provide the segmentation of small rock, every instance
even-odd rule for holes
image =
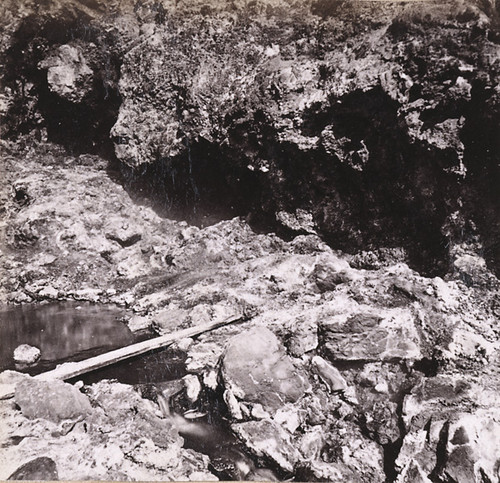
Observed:
[[[56,463],[50,458],[46,457],[38,457],[24,464],[6,479],[18,481],[20,480],[37,481],[54,481],[59,479]]]
[[[231,415],[235,420],[243,420],[243,415],[242,410],[238,401],[231,390],[225,389],[223,396],[224,400]]]
[[[89,288],[84,288],[76,290],[72,293],[74,299],[81,301],[87,301],[91,302],[96,303],[98,302],[102,291],[98,289],[87,287]]]
[[[42,254],[38,259],[38,264],[41,266],[45,266],[50,265],[56,261],[58,259],[54,256],[49,254]]]
[[[375,385],[374,389],[376,392],[385,394],[389,392],[389,390],[388,383],[385,381],[381,381]]]
[[[305,433],[300,440],[300,444],[299,449],[305,459],[312,460],[319,459],[321,451],[325,444],[324,430],[321,426],[317,425],[310,430]]]
[[[347,388],[347,384],[345,380],[337,368],[319,356],[314,356],[311,361],[312,369],[317,373],[321,380],[325,383],[328,388],[329,392],[341,391],[345,391]]]
[[[350,265],[354,268],[359,269],[372,270],[376,270],[380,269],[384,265],[380,258],[379,254],[372,251],[362,251],[351,258]]]
[[[349,271],[349,266],[347,262],[341,263],[340,261],[337,263],[320,263],[316,264],[311,275],[312,278],[321,292],[333,291],[339,284],[348,283],[353,280],[353,276]]]
[[[186,319],[188,315],[188,311],[175,307],[169,307],[161,310],[153,316],[154,323],[156,328],[162,333],[168,333],[177,330],[183,324]]]
[[[318,392],[318,394],[314,394],[308,402],[306,409],[307,413],[306,418],[307,423],[312,426],[317,425],[323,424],[327,419],[327,415],[324,409],[327,403],[325,393]]]
[[[144,316],[134,315],[127,321],[127,325],[132,332],[135,332],[148,329],[151,327],[152,323],[151,319],[148,317]]]
[[[51,299],[57,299],[59,294],[58,290],[51,286],[47,286],[38,292],[38,296],[42,298]]]
[[[324,429],[325,445],[321,452],[321,459],[313,461],[313,466],[317,468],[314,472],[316,477],[324,481],[382,482],[386,480],[383,468],[383,450],[380,445],[363,435],[359,427],[352,422],[343,420],[336,420],[328,427]],[[332,480],[333,474],[328,477],[328,468],[322,465],[328,461],[330,469],[337,468],[341,473]],[[322,473],[327,470],[326,474]]]
[[[299,316],[285,327],[287,332],[286,337],[287,342],[286,342],[289,353],[295,357],[300,357],[309,352],[317,348],[318,344],[318,330],[316,318]]]
[[[263,419],[268,418],[271,416],[268,412],[264,410],[261,404],[255,403],[252,407],[251,412],[251,416],[255,419]]]
[[[186,395],[189,400],[193,403],[197,401],[201,392],[201,383],[196,375],[189,374],[183,377],[183,381],[186,389]]]
[[[323,242],[319,236],[310,234],[308,235],[300,235],[294,238],[294,239],[291,243],[294,249],[294,252],[300,254],[307,254],[328,251],[329,247]]]
[[[92,91],[93,73],[92,69],[88,66],[81,47],[74,45],[65,44],[60,46],[53,55],[43,60],[40,64],[40,68],[47,68],[47,80],[50,90],[66,100],[73,102],[80,102]]]
[[[274,421],[279,424],[287,430],[292,434],[301,426],[301,418],[297,409],[292,406],[287,406],[282,408],[277,411],[273,418]]]
[[[184,352],[186,352],[193,343],[194,342],[192,338],[188,337],[187,337],[180,340],[176,343],[177,348],[181,351]]]
[[[186,368],[188,372],[195,373],[201,373],[210,368],[214,368],[219,360],[223,351],[221,344],[210,342],[203,342],[198,339],[196,343],[191,344],[188,351],[188,357],[186,360]]]
[[[294,213],[289,213],[285,211],[281,211],[276,214],[276,220],[280,223],[285,227],[293,231],[309,233],[310,234],[316,234],[314,219],[312,214],[306,211],[301,209],[297,209]]]
[[[72,385],[57,380],[51,381],[46,381],[30,378],[17,384],[15,392],[15,402],[20,407],[22,412],[25,417],[31,419],[42,418],[57,422],[64,419],[72,419],[80,417],[84,417],[91,413],[92,409],[88,398]]]
[[[208,388],[214,391],[217,389],[218,385],[218,376],[216,371],[214,370],[209,370],[203,374],[203,384]]]
[[[33,364],[39,360],[41,356],[41,351],[37,347],[31,346],[27,344],[22,344],[15,349],[13,357],[15,362],[21,364]]]

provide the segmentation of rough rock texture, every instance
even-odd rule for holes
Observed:
[[[51,421],[58,422],[65,419],[84,418],[91,412],[91,406],[88,398],[72,385],[59,381],[41,381],[30,379],[17,384],[14,399],[25,417],[31,419],[43,418]]]
[[[22,344],[14,350],[13,358],[16,363],[27,364],[32,364],[36,362],[40,358],[41,354],[40,350],[36,347],[26,344]]]
[[[498,405],[500,401],[498,394],[498,371],[489,371],[477,378],[465,378],[459,374],[429,378],[413,388],[410,394],[405,398],[403,408],[403,418],[408,431],[396,463],[404,476],[412,468],[417,468],[425,474],[454,481],[480,481],[487,478],[491,481],[498,480],[498,448],[500,443],[499,436]]]
[[[182,448],[183,441],[170,421],[158,417],[157,411],[151,402],[143,399],[129,386],[106,382],[102,382],[92,386],[87,395],[92,404],[92,409],[85,419],[77,418],[59,423],[43,419],[33,420],[27,419],[18,411],[13,411],[9,402],[2,401],[0,407],[2,422],[2,451],[0,455],[0,478],[5,479],[24,463],[41,454],[55,461],[60,480],[122,480],[127,479],[155,481],[168,479],[177,480],[203,480],[213,478],[207,471],[208,459],[201,455],[196,456],[190,451]],[[19,441],[17,445],[11,443],[15,440]]]
[[[403,246],[413,267],[434,275],[448,270],[450,246],[473,241],[479,233],[488,264],[498,268],[499,205],[496,190],[499,174],[495,156],[498,151],[498,9],[493,2],[454,0],[414,5],[410,1],[388,5],[371,2],[264,0],[248,5],[244,2],[133,2],[125,0],[111,4],[55,1],[44,9],[26,0],[19,6],[11,0],[3,6],[5,34],[1,58],[5,66],[4,129],[9,136],[35,129],[41,138],[61,142],[80,151],[110,150],[110,135],[117,158],[144,178],[131,180],[133,189],[152,192],[161,207],[184,211],[194,204],[208,216],[252,213],[253,223],[278,226],[287,233],[321,233],[332,245],[352,252],[358,249]]]
[[[497,2],[462,0],[439,2],[379,2],[259,0],[255,2],[61,1],[41,2],[6,0],[0,6],[1,119],[0,208],[0,302],[14,304],[68,300],[121,304],[136,312],[128,321],[132,328],[154,327],[161,333],[249,313],[249,320],[177,344],[186,355],[187,383],[171,382],[172,401],[181,409],[224,418],[258,465],[273,469],[281,479],[366,482],[498,481],[499,343],[498,221],[499,11]],[[158,406],[126,385],[104,381],[64,395],[89,401],[80,413],[66,415],[46,386],[40,390],[41,404],[36,408],[37,383],[16,373],[1,373],[0,383],[17,389],[18,405],[1,400],[0,480],[39,456],[53,460],[61,480],[214,480],[219,460],[182,447],[174,419],[162,417]],[[260,468],[250,466],[239,473],[258,478]]]
[[[13,473],[6,479],[11,480],[46,481],[55,481],[59,479],[56,464],[52,459],[45,457],[38,457],[24,464]]]
[[[47,82],[50,90],[62,98],[74,102],[82,102],[85,96],[91,92],[92,88],[93,73],[86,62],[81,48],[66,44],[59,47],[54,56],[44,59],[39,66],[43,69],[47,69]]]
[[[470,466],[492,473],[494,466],[482,445],[463,450],[450,433],[449,461],[443,456],[444,438],[441,429],[467,416],[482,425],[495,420],[499,405],[494,392],[498,358],[498,282],[478,256],[460,252],[460,268],[444,277],[427,278],[410,269],[396,254],[353,257],[332,250],[314,234],[299,235],[287,242],[272,234],[256,234],[244,220],[236,218],[203,228],[159,217],[149,206],[137,206],[121,186],[110,179],[100,157],[64,155],[57,146],[43,144],[37,147],[39,155],[24,149],[24,164],[14,163],[19,149],[8,146],[8,179],[20,179],[31,202],[24,204],[16,201],[14,190],[6,197],[7,233],[13,233],[28,220],[46,220],[38,229],[39,239],[21,248],[5,245],[2,262],[10,278],[3,281],[3,293],[12,301],[49,299],[47,287],[55,288],[56,297],[121,303],[132,307],[139,315],[165,332],[222,319],[253,309],[253,320],[239,325],[229,326],[186,343],[188,371],[196,375],[203,388],[194,403],[186,399],[185,409],[210,410],[216,397],[218,407],[231,406],[239,424],[270,420],[274,431],[261,449],[248,445],[268,466],[281,468],[283,478],[292,473],[300,479],[360,481],[383,481],[387,476],[409,482],[416,474],[441,478],[460,470],[453,466],[459,450],[470,453]],[[303,377],[302,390],[286,405],[273,398],[272,411],[261,404],[270,394],[252,387],[252,401],[227,394],[218,374],[220,359],[239,337],[248,356],[261,346],[248,344],[248,330],[256,336],[267,333],[274,351],[262,351],[258,356],[286,362]],[[81,458],[62,468],[56,452],[46,455],[56,462],[61,478],[104,477],[154,479],[188,474],[171,463],[177,456],[152,443],[144,443],[130,459],[124,449],[107,463],[101,462],[93,472],[87,468],[103,448],[100,442],[94,450],[83,448],[90,440],[64,442],[68,451],[83,453]],[[16,446],[10,438],[0,453],[6,462],[5,478],[28,460],[45,454],[32,438]],[[124,206],[113,219],[117,228],[135,226],[142,239],[128,247],[106,237],[105,221],[100,214],[108,206]],[[46,423],[27,419],[6,402],[2,413],[10,432],[7,438],[43,431]],[[311,362],[318,355],[340,373],[347,389],[330,392],[323,375]],[[349,279],[326,290],[318,286],[318,267],[340,267],[349,274]],[[301,454],[278,464],[273,451],[283,434]],[[107,409],[100,426],[112,427],[112,444],[123,445],[120,417]],[[457,373],[468,384],[476,384],[475,397],[457,398],[445,387],[454,386]],[[132,395],[124,389],[115,393],[109,385],[109,407],[121,407],[116,401]],[[149,412],[147,401],[134,397],[123,406],[125,414],[134,405]],[[248,441],[256,439],[261,431],[257,423],[244,426]],[[427,395],[435,377],[442,382],[432,398]],[[435,421],[436,432],[427,438],[429,421]],[[15,385],[18,381],[5,372],[4,383]],[[470,399],[485,400],[481,413]],[[102,246],[114,245],[109,255],[102,256]],[[248,364],[253,359],[236,356],[235,361]],[[144,422],[146,429],[131,428],[131,433],[153,430]],[[208,465],[195,456],[203,473]],[[73,237],[57,236],[72,228]],[[368,269],[359,267],[360,259],[370,264]],[[73,198],[73,210],[66,208]],[[29,451],[22,448],[30,442]]]
[[[254,451],[257,456],[266,456],[276,462],[280,467],[286,471],[292,472],[295,464],[299,458],[298,450],[292,445],[290,436],[285,430],[278,426],[274,422],[267,420],[262,420],[237,424],[232,426],[237,435]]]
[[[335,317],[333,321],[323,322],[322,329],[324,340],[324,349],[332,359],[343,360],[363,360],[370,361],[374,360],[417,359],[421,357],[417,332],[412,320],[411,312],[396,309],[388,312],[387,316],[379,311],[375,314],[365,313]]]
[[[287,402],[294,402],[301,398],[307,388],[304,374],[299,373],[273,333],[265,327],[256,327],[248,331],[245,331],[230,340],[223,355],[222,370],[222,375],[226,389],[242,401],[261,404],[264,409],[273,413]]]

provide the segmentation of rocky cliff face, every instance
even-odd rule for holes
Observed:
[[[443,274],[450,268],[450,247],[462,243],[474,243],[479,234],[484,255],[495,271],[498,267],[498,135],[498,15],[494,5],[466,3],[386,4],[358,2],[321,2],[289,4],[283,1],[243,4],[166,4],[147,2],[107,4],[52,3],[37,10],[26,1],[9,25],[14,35],[4,48],[5,86],[4,132],[8,135],[35,130],[42,136],[81,151],[111,149],[112,141],[117,159],[130,168],[133,184],[151,185],[150,197],[163,199],[164,207],[188,212],[197,209],[226,216],[250,214],[253,224],[290,234],[316,231],[333,246],[350,252],[377,247],[404,247],[407,262],[427,274]]]
[[[499,195],[499,9],[495,2],[379,2],[258,0],[251,2],[56,1],[36,2],[11,0],[1,5],[2,123],[2,270],[1,301],[15,303],[70,299],[126,305],[136,312],[130,326],[155,326],[161,333],[247,311],[255,315],[246,327],[231,327],[183,344],[190,376],[180,407],[202,410],[211,401],[223,407],[232,429],[260,465],[271,467],[279,477],[331,481],[496,481],[499,477],[498,355],[500,199]],[[91,431],[79,420],[71,449],[84,455],[78,462],[58,460],[58,452],[70,444],[50,422],[46,438],[27,438],[19,448],[8,439],[1,459],[11,471],[41,454],[49,439],[60,478],[209,478],[228,475],[201,456],[194,464],[175,431],[162,441],[155,411],[128,388],[103,384],[84,389],[93,404]],[[8,424],[7,438],[41,430],[6,402],[0,411]],[[133,418],[146,436],[136,446],[110,429],[123,423],[135,406],[144,414]],[[120,411],[103,414],[94,405],[112,404],[114,392],[120,395]],[[119,458],[105,462],[98,454],[111,444]],[[165,463],[160,462],[170,438],[177,447]],[[258,477],[256,472],[229,475]]]

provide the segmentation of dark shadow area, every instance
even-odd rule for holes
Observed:
[[[319,135],[326,126],[332,126],[336,137],[349,139],[354,151],[365,145],[371,157],[362,170],[357,170],[321,149],[313,153],[300,152],[295,145],[278,142],[277,136],[259,116],[243,127],[239,125],[230,132],[231,146],[221,147],[205,142],[194,143],[186,148],[184,155],[171,159],[160,159],[136,170],[115,164],[115,172],[136,202],[151,204],[160,215],[204,226],[237,216],[245,216],[256,232],[275,232],[286,240],[300,234],[277,222],[275,212],[283,210],[293,213],[299,207],[312,213],[320,234],[330,246],[350,253],[380,247],[405,247],[411,266],[423,274],[432,276],[446,273],[448,266],[447,241],[440,230],[447,215],[454,207],[454,192],[456,181],[444,175],[440,165],[444,162],[418,146],[411,146],[398,127],[397,104],[378,88],[367,92],[347,96],[329,112],[311,112],[305,123],[304,134]],[[249,151],[254,159],[270,160],[269,172],[248,169],[251,160],[243,155]]]
[[[500,271],[500,140],[499,132],[500,120],[500,103],[499,96],[491,89],[486,88],[483,82],[477,80],[472,89],[472,99],[468,107],[465,125],[462,131],[462,141],[466,147],[464,155],[464,163],[468,171],[466,191],[464,194],[467,210],[473,214],[473,218],[482,237],[484,248],[484,257],[491,268],[499,275]]]
[[[63,145],[70,153],[77,154],[86,153],[99,154],[108,158],[114,155],[113,146],[109,136],[110,129],[115,123],[121,101],[117,88],[121,58],[113,47],[114,40],[109,34],[96,28],[89,17],[82,12],[64,8],[57,16],[30,15],[22,21],[2,59],[5,68],[2,74],[2,84],[10,89],[14,96],[13,101],[7,113],[1,120],[1,134],[8,139],[15,139],[18,135],[29,134],[40,140],[44,137],[44,130],[49,141]],[[47,70],[39,64],[59,46],[68,43],[82,46],[93,74],[92,89],[81,102],[74,102],[64,99],[50,90],[47,80]]]
[[[343,151],[352,154],[341,159],[323,144],[324,152],[319,154],[313,162],[304,157],[288,155],[288,159],[294,162],[289,180],[299,186],[304,198],[311,192],[311,209],[322,235],[331,246],[352,253],[362,249],[373,249],[379,247],[404,247],[409,257],[409,264],[423,274],[431,276],[446,273],[448,266],[447,241],[440,230],[447,216],[456,206],[457,179],[443,172],[442,167],[450,162],[440,153],[433,153],[421,145],[409,143],[397,115],[399,105],[378,87],[366,92],[356,91],[340,99],[331,99],[331,109],[318,112],[312,108],[305,123],[305,134],[319,137],[327,126],[336,140],[343,139]],[[310,176],[298,173],[309,165]]]
[[[246,216],[252,211],[255,200],[259,198],[262,188],[257,176],[249,170],[245,171],[223,159],[218,148],[206,143],[199,143],[189,147],[186,154],[175,158],[157,160],[153,163],[136,169],[130,168],[117,162],[112,165],[114,176],[118,177],[136,202],[152,206],[160,216],[181,220],[201,227],[211,225],[225,219],[230,219],[236,216]]]
[[[442,166],[452,161],[444,159],[442,153],[432,153],[422,146],[411,144],[398,125],[397,106],[379,87],[367,92],[355,92],[334,103],[332,110],[312,111],[305,118],[304,134],[317,137],[329,125],[337,138],[348,138],[354,153],[352,163],[361,162],[355,153],[365,146],[370,158],[360,171],[322,148],[305,154],[294,145],[280,142],[264,117],[256,113],[253,120],[240,124],[228,119],[230,145],[222,147],[202,141],[187,146],[184,154],[172,159],[159,159],[149,165],[136,169],[115,165],[114,172],[136,202],[151,204],[160,215],[204,226],[237,216],[244,216],[256,232],[274,232],[287,240],[301,233],[277,222],[275,213],[281,210],[293,213],[298,207],[312,213],[319,233],[331,247],[350,253],[381,247],[405,247],[410,265],[424,275],[442,275],[448,271],[447,240],[441,231],[445,219],[456,207],[457,194],[460,188],[456,178],[443,172]],[[269,169],[265,171],[247,168],[256,159],[269,160]]]
[[[80,379],[87,385],[93,384],[106,379],[112,379],[124,384],[135,385],[145,385],[154,384],[181,379],[186,373],[185,362],[186,354],[167,347],[146,353],[139,356],[133,357],[102,368],[77,377],[68,382],[75,382]],[[156,336],[150,334],[141,336],[137,334],[136,341],[139,342]]]

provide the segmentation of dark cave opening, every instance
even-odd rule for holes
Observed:
[[[319,233],[330,246],[353,254],[362,250],[384,247],[403,247],[408,255],[408,263],[422,274],[432,276],[445,274],[448,269],[447,240],[440,230],[446,217],[454,207],[454,182],[442,172],[437,154],[430,153],[422,147],[411,145],[401,132],[397,117],[397,104],[377,88],[370,91],[347,96],[329,112],[311,112],[304,124],[304,132],[316,136],[328,125],[332,125],[337,137],[346,136],[356,146],[363,142],[373,157],[363,170],[356,170],[320,149],[313,153],[300,152],[293,144],[279,142],[276,134],[266,122],[265,116],[254,115],[253,120],[231,126],[229,146],[219,146],[205,141],[191,142],[184,154],[172,159],[158,159],[153,163],[135,170],[122,166],[123,181],[135,199],[153,204],[162,216],[170,216],[203,226],[236,216],[245,216],[257,232],[274,232],[285,239],[290,239],[299,234],[278,222],[275,214],[281,210],[293,212],[299,207],[312,214]],[[258,159],[269,160],[269,170],[248,169]]]
[[[115,171],[118,172],[122,183],[136,202],[151,205],[161,216],[185,221],[201,227],[208,226],[223,220],[239,216],[247,216],[251,211],[252,200],[259,196],[262,187],[255,173],[236,170],[223,160],[217,147],[202,142],[191,145],[185,153],[175,158],[160,158],[150,164],[134,169],[118,162],[114,163]]]
[[[476,81],[472,87],[472,99],[468,106],[466,119],[462,132],[462,141],[466,147],[464,154],[464,163],[467,169],[467,189],[464,194],[464,199],[467,210],[473,214],[473,218],[482,237],[485,258],[487,262],[498,275],[500,271],[500,198],[498,188],[500,184],[500,164],[499,160],[500,146],[498,111],[498,101],[494,95],[493,89],[486,88],[484,81]]]

